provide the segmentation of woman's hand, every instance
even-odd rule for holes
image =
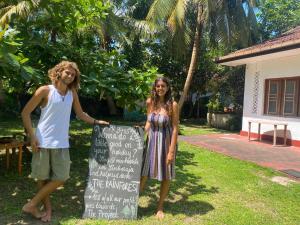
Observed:
[[[167,165],[171,164],[174,160],[175,159],[175,155],[174,152],[170,151],[169,152],[167,156]]]
[[[104,125],[109,125],[110,123],[106,121],[100,120],[95,120],[95,124]]]
[[[32,147],[32,152],[38,152],[39,150],[38,145],[39,147],[39,143],[35,135],[33,135],[30,139],[31,149]]]

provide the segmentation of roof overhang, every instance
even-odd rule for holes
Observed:
[[[260,48],[251,48],[248,50],[246,49],[231,53],[231,54],[221,57],[216,59],[215,62],[222,65],[231,66],[237,66],[255,62],[267,60],[289,56],[300,54],[300,39],[299,39],[297,40],[296,40],[285,42],[279,44],[268,46],[263,46]]]

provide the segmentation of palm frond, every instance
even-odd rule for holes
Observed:
[[[243,48],[248,46],[254,43],[258,40],[258,34],[257,23],[253,6],[255,1],[246,0],[234,1],[230,2],[230,1],[223,0],[213,1],[213,0],[208,2],[209,16],[209,25],[211,36],[211,40],[215,43],[221,42],[225,43],[229,46],[233,46],[236,48]]]
[[[209,24],[211,41],[215,43],[224,42],[228,45],[230,41],[232,35],[232,31],[231,26],[229,15],[229,10],[228,6],[227,1],[209,1],[208,7],[209,19]]]
[[[166,20],[171,14],[174,9],[176,5],[177,0],[155,0],[151,6],[147,15],[146,20],[148,20],[159,24]]]
[[[187,24],[186,16],[188,4],[192,4],[190,0],[155,0],[151,6],[149,10],[148,14],[145,21],[152,22],[155,26],[156,30],[158,26],[162,27],[159,30],[165,29],[167,25],[167,30],[171,35],[170,39],[172,43],[171,42],[172,49],[180,49],[180,54],[182,54],[182,49],[186,49],[186,48],[191,42],[191,33],[190,28]],[[161,33],[167,33],[165,31]]]
[[[253,44],[256,43],[260,41],[260,32],[259,32],[257,20],[253,7],[252,8],[249,4],[248,9],[249,7],[248,17],[247,21],[249,25],[248,26],[250,30],[251,34],[251,43],[249,44]]]
[[[99,37],[102,42],[105,40],[106,33],[105,31],[104,24],[102,23],[97,23],[99,24],[95,24],[95,30]],[[84,31],[83,32],[84,34]]]
[[[22,18],[23,18],[29,15],[32,9],[38,7],[40,0],[24,0],[26,1],[21,1],[19,2],[15,5],[8,5],[0,9],[0,26],[4,27],[7,23],[8,24],[13,14],[21,17]]]
[[[236,6],[235,12],[233,15],[231,23],[235,25],[231,26],[234,27],[234,36],[232,42],[236,43],[240,48],[244,48],[248,46],[249,46],[250,34],[250,30],[247,22],[247,18],[245,14],[245,11],[242,4],[240,4]]]
[[[178,28],[180,28],[179,29],[184,27],[185,16],[186,8],[186,1],[184,0],[178,0],[175,7],[167,21],[167,24],[172,33],[175,33]]]
[[[149,38],[155,35],[156,34],[161,33],[163,30],[163,28],[155,23],[151,21],[145,20],[139,20],[128,17],[127,16],[124,20],[127,25],[128,26],[132,29],[136,31],[135,32],[140,34],[144,38]]]

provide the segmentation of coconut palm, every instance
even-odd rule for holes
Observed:
[[[181,111],[183,104],[188,92],[197,63],[199,48],[204,29],[209,32],[210,38],[216,43],[223,43],[230,47],[234,46],[239,48],[248,46],[257,40],[257,33],[256,20],[253,7],[259,2],[252,0],[154,0],[148,13],[147,20],[164,27],[167,27],[170,35],[175,46],[180,49],[187,49],[190,43],[192,42],[192,52],[187,76],[181,97],[179,101],[179,113]],[[189,15],[188,13],[196,14],[195,20],[190,23],[187,19]],[[190,32],[192,27],[195,32]]]
[[[21,1],[13,0],[9,0],[7,1],[1,1],[0,6],[0,26],[3,28],[9,22],[11,17],[14,15],[16,15],[20,17],[26,17],[30,14],[31,10],[38,7],[41,1],[42,0],[27,0]]]

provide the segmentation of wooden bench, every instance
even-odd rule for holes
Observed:
[[[11,149],[11,153],[14,154],[16,149],[18,149],[18,172],[20,176],[22,173],[22,167],[23,149],[24,147],[29,146],[29,142],[24,139],[25,140],[17,140],[16,137],[19,133],[17,134],[13,134],[12,137],[1,137],[0,140],[0,150],[3,149],[5,150],[6,156],[6,169],[8,170],[10,167],[10,151]],[[21,135],[25,137],[22,133]]]
[[[257,123],[258,125],[258,140],[261,141],[261,133],[260,135],[261,129],[261,124],[267,124],[272,125],[274,126],[273,133],[273,146],[276,146],[277,138],[277,127],[279,126],[283,126],[284,128],[284,138],[283,136],[284,141],[283,145],[286,146],[287,136],[287,129],[288,123],[280,121],[275,121],[267,120],[269,121],[263,120],[248,120],[248,139],[250,142],[251,128],[251,124],[253,123]]]

